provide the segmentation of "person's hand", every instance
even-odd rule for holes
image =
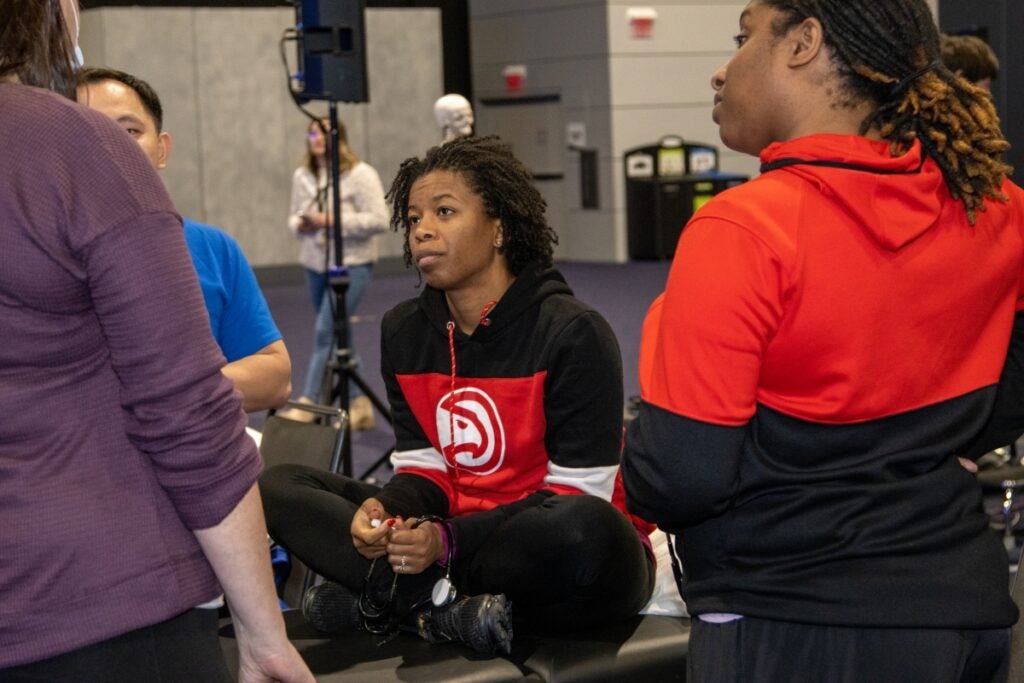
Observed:
[[[441,532],[432,522],[425,522],[414,529],[410,527],[413,520],[406,521],[399,519],[391,530],[386,548],[389,562],[394,572],[401,574],[418,574],[430,567],[439,559],[443,551]]]
[[[232,511],[217,525],[193,531],[197,540],[224,590],[231,613],[239,655],[239,680],[248,683],[262,683],[268,681],[283,681],[287,683],[313,683],[313,677],[287,636],[284,620],[275,593],[269,555],[267,551],[267,534],[258,487],[254,483]]]
[[[355,549],[363,556],[372,560],[385,555],[389,534],[397,520],[388,515],[380,501],[375,498],[367,498],[353,516],[350,528],[350,532]]]
[[[973,461],[962,457],[958,457],[958,460],[961,466],[969,472],[973,473],[977,473],[978,469],[978,465]]]
[[[297,229],[299,233],[308,233],[313,232],[317,229],[312,224],[312,220],[309,214],[304,212],[298,214],[299,223],[298,224]]]
[[[300,223],[297,230],[301,233],[310,233],[317,232],[323,229],[328,225],[327,214],[323,212],[306,213],[304,212],[299,214]]]
[[[315,679],[307,666],[292,644],[286,638],[273,645],[256,646],[239,631],[238,635],[239,657],[239,675],[238,679],[240,683],[263,683],[268,682],[299,683],[312,683]]]

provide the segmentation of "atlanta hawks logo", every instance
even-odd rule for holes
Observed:
[[[505,439],[504,428],[494,402],[486,393],[476,388],[465,388],[454,391],[454,402],[451,393],[446,394],[438,403],[435,411],[437,431],[441,450],[449,466],[466,469],[479,476],[491,474],[502,465],[505,453]]]

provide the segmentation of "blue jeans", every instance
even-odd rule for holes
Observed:
[[[313,345],[302,395],[309,397],[318,402],[326,402],[327,397],[320,396],[327,364],[333,352],[333,323],[334,293],[328,286],[327,275],[307,269],[306,276],[310,291],[311,300],[317,313],[314,331]],[[348,267],[350,280],[346,295],[346,309],[349,316],[354,313],[372,277],[373,263]],[[350,323],[348,330],[346,345],[349,349],[353,349]],[[358,389],[353,383],[350,387],[350,398],[359,395]],[[358,357],[354,355],[357,365]]]

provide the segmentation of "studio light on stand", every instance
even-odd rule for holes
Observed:
[[[347,412],[349,408],[349,387],[352,382],[367,396],[375,408],[391,424],[388,406],[377,396],[358,372],[354,352],[349,346],[349,322],[346,300],[350,277],[344,261],[340,181],[340,149],[337,102],[360,103],[369,101],[366,65],[364,0],[296,0],[296,28],[286,30],[280,44],[281,58],[288,76],[288,90],[299,109],[320,126],[327,143],[329,185],[331,189],[331,225],[327,231],[326,270],[328,283],[334,295],[332,342],[333,359],[328,362],[323,384],[328,405],[338,405]],[[311,101],[327,101],[330,131],[324,130],[321,120],[302,106]],[[342,471],[352,477],[351,436],[346,432],[342,453]],[[293,40],[297,47],[298,69],[293,75],[289,71],[284,45]],[[365,479],[388,458],[388,452],[359,478]]]

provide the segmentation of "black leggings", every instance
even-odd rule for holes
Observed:
[[[746,617],[721,624],[693,619],[690,633],[686,680],[690,683],[742,683],[755,680],[764,683],[860,683],[864,681],[875,683],[1006,683],[1009,657],[1009,629],[973,630],[967,629],[861,628],[803,624]]]
[[[514,603],[516,619],[556,630],[572,630],[615,622],[636,614],[648,602],[655,578],[652,563],[632,524],[608,502],[593,496],[552,496],[539,506],[527,509],[505,521],[472,557],[456,556],[451,577],[462,594],[503,593]],[[380,487],[342,476],[298,465],[283,465],[269,469],[259,481],[270,536],[318,573],[357,592],[361,591],[370,563],[355,550],[349,532],[352,518],[364,500],[377,494]],[[416,595],[428,590],[442,571],[438,568],[416,576],[401,576],[398,585],[401,592]]]

